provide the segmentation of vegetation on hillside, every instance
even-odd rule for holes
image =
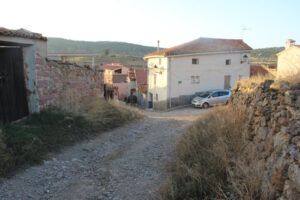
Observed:
[[[266,48],[254,49],[251,53],[251,64],[264,64],[277,65],[277,58],[276,54],[284,50],[284,47],[273,47],[271,48]]]
[[[42,111],[38,114],[31,115],[28,119],[12,124],[2,125],[0,131],[0,176],[4,176],[21,166],[40,163],[39,162],[46,158],[48,152],[57,152],[63,147],[94,136],[102,132],[122,125],[127,122],[140,118],[140,114],[124,106],[108,103],[103,100],[98,99],[90,103],[75,113],[70,113],[57,110],[48,110]]]
[[[146,65],[145,61],[141,58],[146,54],[157,50],[155,47],[144,46],[140,45],[122,42],[117,42],[101,41],[97,42],[83,41],[77,41],[59,38],[51,38],[51,36],[48,40],[48,53],[69,53],[73,52],[88,53],[97,53],[102,55],[97,56],[95,61],[96,65],[101,65],[105,63],[120,62],[133,67],[145,67]],[[270,48],[266,48],[254,49],[251,53],[251,64],[264,64],[277,65],[277,58],[276,54],[285,49],[282,47],[272,47]],[[78,62],[82,64],[91,64],[91,58],[70,58],[70,61]]]
[[[98,42],[82,41],[77,41],[60,38],[50,38],[52,37],[48,38],[48,52],[51,53],[64,53],[68,52],[91,53],[95,53],[104,54],[109,51],[109,54],[120,54],[125,55],[140,56],[140,57],[148,53],[155,51],[157,49],[154,47],[144,46],[140,45],[122,42],[99,41]]]
[[[120,54],[114,55],[109,55],[101,54],[103,55],[96,56],[95,59],[95,64],[96,66],[100,66],[109,63],[121,63],[127,66],[141,68],[146,68],[146,62],[143,58],[139,56],[123,55],[118,55]],[[68,61],[84,65],[90,65],[91,63],[91,58],[89,57],[73,57],[67,58]]]

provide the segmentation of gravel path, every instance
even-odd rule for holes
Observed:
[[[86,141],[66,149],[61,153],[44,162],[42,165],[31,167],[17,174],[13,177],[7,180],[2,180],[0,187],[0,199],[4,200],[51,199],[71,200],[78,199],[94,199],[103,200],[107,199],[138,200],[153,199],[154,193],[158,189],[163,177],[163,170],[170,157],[176,137],[183,132],[186,127],[206,110],[187,108],[183,109],[162,113],[144,111],[146,117],[142,120],[102,134],[92,140]]]

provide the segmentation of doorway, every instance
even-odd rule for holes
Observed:
[[[151,93],[149,93],[149,100],[148,104],[149,108],[153,108],[153,94]]]
[[[28,115],[29,113],[28,105],[27,101],[25,84],[24,75],[23,52],[22,47],[18,46],[0,46],[0,123],[6,123],[20,119]]]
[[[224,78],[224,89],[228,90],[231,89],[231,76],[229,75],[225,75]]]

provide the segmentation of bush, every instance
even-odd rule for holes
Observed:
[[[262,172],[262,167],[258,162],[256,151],[245,139],[243,134],[245,115],[245,108],[234,108],[227,106],[213,109],[190,127],[187,132],[180,137],[176,146],[173,158],[168,168],[169,176],[164,185],[160,188],[159,195],[161,199],[175,200],[188,199],[258,199],[260,194],[259,189]]]

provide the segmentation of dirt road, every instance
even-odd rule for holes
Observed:
[[[170,157],[177,136],[183,133],[184,129],[199,116],[203,114],[206,110],[188,108],[162,113],[144,111],[146,117],[138,122],[129,124],[125,126],[102,134],[92,140],[86,141],[64,150],[60,154],[52,156],[50,160],[45,161],[42,165],[30,167],[22,172],[7,180],[3,180],[0,186],[0,199],[4,200],[51,199],[59,199],[63,200],[72,199],[107,199],[138,200],[153,199],[155,191],[158,189],[163,177],[163,170]]]

